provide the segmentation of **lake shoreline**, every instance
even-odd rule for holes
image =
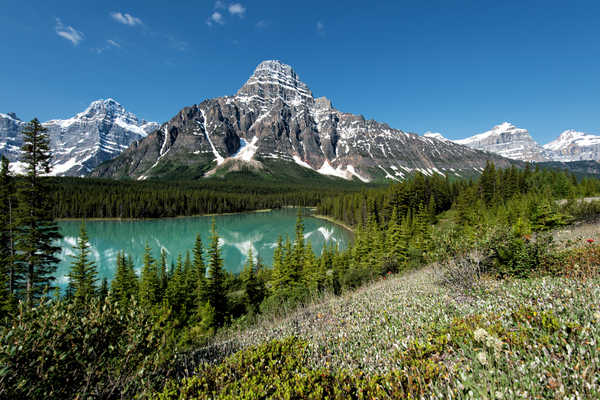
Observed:
[[[176,219],[188,218],[207,217],[215,216],[234,215],[242,214],[259,213],[265,213],[273,211],[275,209],[257,209],[259,210],[241,211],[237,212],[219,213],[200,214],[169,217],[158,217],[136,218],[130,218],[108,217],[101,218],[97,217],[91,218],[57,218],[54,220],[58,222],[65,221],[78,221],[82,220],[89,221],[122,221],[126,222],[131,221],[149,221],[153,220]]]
[[[325,220],[332,223],[337,225],[345,229],[350,232],[354,235],[354,229],[340,221],[328,216],[322,215],[313,214],[309,216],[319,219],[324,220]]]

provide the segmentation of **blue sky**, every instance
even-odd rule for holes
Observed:
[[[362,1],[331,2],[306,0],[301,2],[269,1],[122,1],[82,2],[12,1],[0,0],[0,35],[3,39],[0,66],[0,112],[14,111],[23,119],[65,118],[83,110],[94,99],[112,97],[143,118],[162,122],[169,119],[181,108],[212,97],[234,94],[263,59],[278,59],[291,65],[317,96],[326,95],[339,110],[360,114],[411,132],[437,131],[454,140],[482,132],[506,120],[529,130],[534,138],[543,144],[569,128],[600,134],[600,1]]]

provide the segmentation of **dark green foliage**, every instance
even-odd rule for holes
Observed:
[[[258,271],[260,269],[260,265],[255,265],[254,257],[251,248],[248,254],[248,258],[244,269],[242,273],[241,278],[243,285],[245,298],[246,310],[247,313],[254,314],[258,309],[265,296],[265,288],[264,283],[259,280]]]
[[[136,181],[128,180],[119,181],[104,179],[63,177],[47,178],[54,188],[53,199],[54,215],[59,218],[153,218],[197,215],[219,213],[238,212],[261,209],[279,208],[290,205],[315,206],[321,199],[341,193],[359,192],[366,184],[327,179],[311,183],[302,180],[290,181],[230,176],[226,179],[218,178],[203,178],[197,181],[165,180]]]
[[[111,295],[121,307],[127,307],[131,300],[138,295],[138,279],[134,271],[131,259],[127,259],[122,251],[117,254],[116,270],[114,278],[111,283]]]
[[[3,399],[72,399],[96,398],[109,399],[132,398],[145,391],[160,389],[164,377],[174,374],[168,364],[173,362],[172,330],[157,316],[149,313],[132,302],[126,310],[120,308],[116,303],[109,301],[100,303],[98,299],[94,299],[83,309],[71,303],[56,301],[41,305],[30,310],[22,309],[14,318],[11,325],[0,328],[0,393]]]
[[[18,204],[16,223],[18,227],[16,238],[16,261],[17,267],[24,281],[22,285],[16,284],[16,293],[18,298],[24,300],[31,306],[45,293],[53,289],[54,273],[58,260],[55,255],[60,249],[52,243],[61,237],[52,214],[53,205],[50,186],[47,184],[47,180],[39,175],[49,173],[51,156],[49,146],[49,139],[44,128],[38,120],[34,119],[23,130],[23,144],[21,161],[26,165],[26,176],[20,183],[17,194]]]
[[[366,374],[362,371],[335,370],[324,368],[311,368],[308,357],[308,342],[292,337],[281,340],[276,340],[239,352],[216,365],[205,364],[199,367],[194,376],[180,381],[169,381],[161,393],[154,394],[153,398],[163,400],[216,398],[221,399],[340,399],[386,399],[419,398],[426,395],[432,382],[440,378],[442,370],[438,363],[423,361],[407,367],[403,370],[395,370],[386,375]]]
[[[75,248],[75,256],[72,256],[73,259],[70,273],[69,274],[69,290],[72,294],[74,301],[79,305],[87,303],[92,297],[96,295],[97,283],[97,271],[95,262],[90,260],[90,249],[89,240],[85,228],[85,224],[82,223],[79,236]]]
[[[143,264],[139,283],[139,292],[138,296],[140,303],[143,307],[151,307],[155,304],[157,304],[160,297],[160,292],[161,284],[156,260],[151,256],[151,249],[147,242],[146,244],[144,252]]]
[[[13,309],[15,285],[18,278],[15,266],[15,226],[14,221],[15,189],[14,180],[10,173],[8,160],[2,155],[0,167],[0,318],[7,316]]]
[[[208,251],[208,266],[207,289],[207,302],[213,310],[214,314],[214,327],[219,327],[224,324],[227,310],[227,298],[224,292],[224,282],[223,263],[219,246],[219,238],[217,234],[214,218],[211,230],[211,242]]]

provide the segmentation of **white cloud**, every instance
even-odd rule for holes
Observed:
[[[144,24],[143,23],[140,19],[131,15],[127,13],[123,14],[120,12],[113,12],[110,14],[113,19],[120,23],[131,26],[140,25]]]
[[[317,31],[321,33],[324,32],[325,27],[323,22],[319,21],[317,21],[316,27]]]
[[[215,2],[214,9],[224,9],[225,7],[225,3],[222,1],[218,0]]]
[[[84,39],[84,34],[71,26],[65,26],[59,18],[56,18],[56,23],[55,30],[58,35],[72,42],[73,45],[76,46]]]
[[[212,26],[214,22],[215,23],[222,25],[225,23],[223,16],[220,12],[216,11],[214,12],[213,12],[207,21],[208,26]]]
[[[169,42],[170,47],[176,50],[181,51],[185,51],[187,50],[189,45],[188,42],[180,40],[175,37],[171,35],[166,35],[167,39]]]
[[[118,48],[122,47],[121,46],[118,42],[109,39],[108,41],[107,39],[107,42],[108,44]]]
[[[262,29],[267,28],[269,24],[268,21],[264,20],[260,20],[256,23],[256,27],[260,29]]]
[[[238,17],[243,17],[246,11],[246,8],[240,3],[234,3],[229,5],[228,10],[230,14],[240,16]]]

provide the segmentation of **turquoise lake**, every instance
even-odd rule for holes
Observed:
[[[86,221],[86,228],[90,241],[92,258],[96,263],[100,279],[106,278],[110,281],[113,277],[116,266],[116,256],[118,251],[124,250],[127,254],[132,256],[138,273],[142,262],[143,253],[146,242],[151,246],[155,258],[159,257],[161,248],[166,250],[169,264],[176,261],[178,253],[185,257],[185,252],[193,250],[196,235],[200,234],[205,246],[209,244],[211,221],[215,218],[217,231],[220,238],[221,248],[226,270],[236,273],[242,271],[249,249],[263,260],[264,265],[271,265],[274,251],[279,235],[294,237],[297,209],[282,209],[265,212],[245,213],[226,215],[145,220],[109,221]],[[323,246],[337,243],[342,249],[347,247],[352,238],[352,233],[341,227],[328,221],[310,217],[310,211],[305,209],[304,224],[305,239],[310,241],[316,254],[320,254]],[[73,221],[62,221],[58,222],[63,238],[59,243],[62,249],[59,256],[61,260],[56,273],[56,285],[64,288],[68,282],[66,276],[70,269],[74,247],[82,221]]]

